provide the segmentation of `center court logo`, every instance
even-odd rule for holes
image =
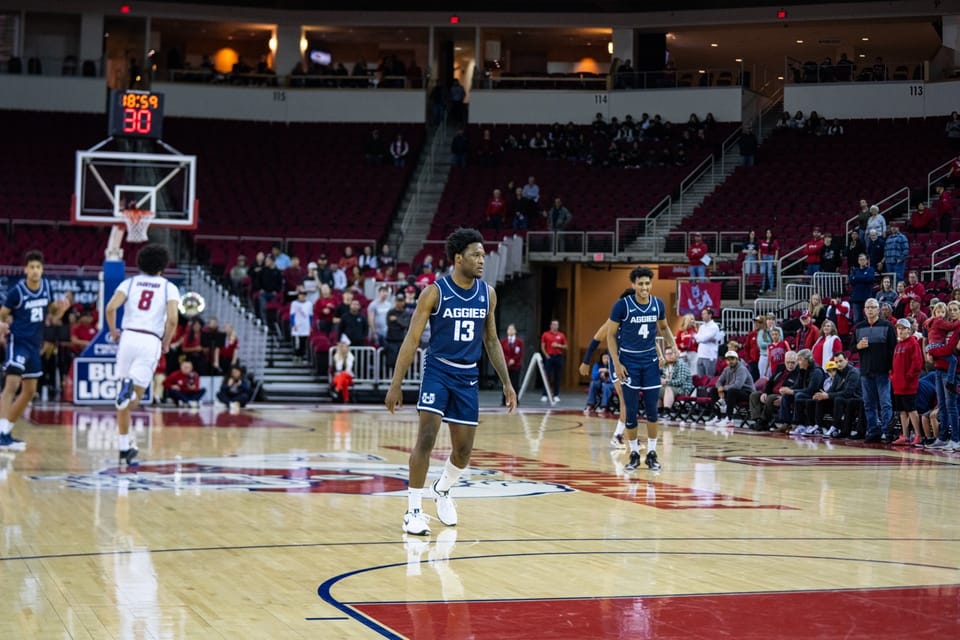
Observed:
[[[315,452],[311,453],[255,455],[166,460],[144,463],[130,472],[122,472],[116,467],[106,468],[96,473],[41,476],[27,476],[30,480],[61,483],[68,488],[86,490],[122,489],[129,491],[255,491],[325,493],[382,496],[406,496],[408,469],[406,465],[393,464],[376,455]],[[505,479],[502,472],[492,469],[469,468],[456,486],[457,499],[523,497],[575,491],[566,485],[542,481]],[[437,478],[442,470],[440,466],[430,469],[429,476]]]

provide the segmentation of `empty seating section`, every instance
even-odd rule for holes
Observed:
[[[854,215],[861,197],[873,204],[907,185],[915,194],[926,193],[928,171],[955,156],[944,138],[942,118],[924,120],[899,121],[844,121],[846,135],[839,137],[804,136],[789,130],[776,130],[761,146],[757,166],[749,168],[740,167],[687,218],[680,225],[680,231],[747,231],[753,228],[761,238],[766,228],[771,228],[779,240],[782,253],[792,250],[808,238],[814,225],[834,235],[842,244],[846,221]],[[914,248],[924,246],[927,242],[919,242]]]
[[[270,124],[167,117],[163,139],[184,153],[198,155],[197,193],[201,203],[199,234],[227,236],[231,241],[208,242],[210,253],[230,253],[226,260],[241,252],[235,248],[238,237],[368,239],[374,243],[382,238],[401,199],[424,141],[423,125],[347,124]],[[0,157],[0,218],[5,222],[4,235],[11,234],[17,243],[1,243],[4,262],[20,262],[21,237],[41,239],[35,222],[47,222],[44,245],[52,262],[100,263],[107,235],[93,244],[87,241],[97,232],[82,228],[75,231],[69,228],[71,195],[74,189],[74,154],[106,138],[104,114],[4,112],[4,152]],[[378,128],[387,140],[402,131],[411,145],[406,167],[366,165],[362,147],[372,128]],[[323,249],[338,254],[340,242]],[[269,248],[269,242],[260,241],[257,246]],[[49,242],[52,232],[59,242]],[[119,150],[110,144],[103,150]]]
[[[399,203],[423,142],[423,126],[328,123],[271,124],[191,119],[169,119],[165,124],[165,139],[179,150],[198,155],[198,191],[201,201],[199,233],[231,235],[255,235],[288,237],[381,238]],[[371,129],[378,126],[389,141],[397,131],[404,133],[410,144],[410,155],[405,168],[365,165],[362,146]]]
[[[528,150],[506,151],[499,154],[496,167],[482,167],[473,158],[467,168],[452,168],[428,236],[429,240],[441,240],[458,226],[480,226],[484,222],[486,205],[494,188],[500,188],[508,204],[514,195],[507,192],[508,182],[523,187],[529,175],[535,176],[540,188],[540,209],[549,208],[555,196],[559,196],[574,215],[570,230],[587,231],[614,231],[616,218],[642,217],[664,197],[674,192],[692,169],[712,152],[735,128],[732,124],[720,123],[702,146],[689,149],[687,163],[683,166],[672,165],[634,168],[604,168],[557,158],[547,158],[540,152]],[[483,130],[490,129],[497,147],[510,133],[518,139],[523,132],[531,137],[538,129],[546,134],[548,126],[521,125],[481,125],[469,125],[467,132],[471,150],[479,149]],[[599,156],[609,143],[609,138],[594,136],[590,126],[577,126],[577,131],[585,135],[595,153]],[[658,151],[678,141],[674,139],[642,142],[644,153],[652,148]],[[538,216],[530,222],[530,230],[546,229],[545,218]],[[485,236],[493,240],[492,231],[484,230]],[[674,125],[678,135],[682,127]]]

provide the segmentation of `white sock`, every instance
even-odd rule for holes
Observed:
[[[647,438],[647,447],[648,451],[652,452],[656,452],[657,444],[657,438]]]
[[[9,434],[12,430],[12,424],[9,420],[5,419],[0,419],[0,434]]]
[[[118,434],[119,443],[119,447],[120,451],[127,451],[130,447],[130,438],[129,434]]]
[[[423,488],[411,488],[408,489],[408,511],[421,510],[422,504]]]
[[[456,467],[449,458],[445,462],[444,469],[437,484],[437,489],[440,491],[448,491],[452,485],[456,483],[463,471],[463,469]]]
[[[629,445],[631,453],[639,453],[640,449],[639,448],[639,442],[636,438],[629,441]]]
[[[619,419],[616,425],[614,436],[615,435],[622,435],[624,432],[626,427],[624,422],[620,420]]]

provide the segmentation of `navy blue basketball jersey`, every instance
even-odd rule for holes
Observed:
[[[617,343],[621,352],[630,353],[644,353],[656,349],[657,322],[665,319],[665,307],[661,299],[651,295],[649,301],[643,305],[637,301],[635,295],[618,300],[613,306],[610,316],[611,320],[619,323],[617,335]]]
[[[24,278],[9,289],[3,305],[11,310],[12,320],[10,324],[10,331],[21,346],[31,345],[39,349],[42,345],[45,321],[49,304],[54,300],[48,279],[42,278],[39,289],[35,291],[29,289]]]
[[[462,289],[454,283],[452,277],[448,275],[436,281],[434,285],[438,287],[440,296],[438,308],[432,314],[430,320],[430,338],[428,356],[459,365],[475,365],[480,359],[483,347],[483,332],[489,309],[489,292],[486,283],[478,278],[470,289]]]

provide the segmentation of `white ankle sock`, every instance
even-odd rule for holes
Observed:
[[[130,447],[130,438],[129,434],[119,434],[118,438],[119,442],[119,451],[127,451]]]
[[[0,434],[9,434],[12,430],[12,424],[9,420],[5,419],[0,419]]]
[[[445,462],[444,469],[437,484],[437,489],[440,491],[448,491],[452,485],[456,483],[463,471],[463,469],[456,467],[449,458]]]
[[[420,510],[422,507],[423,488],[408,488],[408,511]]]
[[[647,441],[647,447],[648,451],[656,452],[657,443],[657,439],[655,438],[648,438]]]
[[[624,422],[619,420],[618,421],[616,425],[614,436],[615,435],[622,435],[624,432],[626,427]]]
[[[629,441],[629,446],[631,453],[639,453],[640,451],[639,444],[639,440],[635,438]]]

